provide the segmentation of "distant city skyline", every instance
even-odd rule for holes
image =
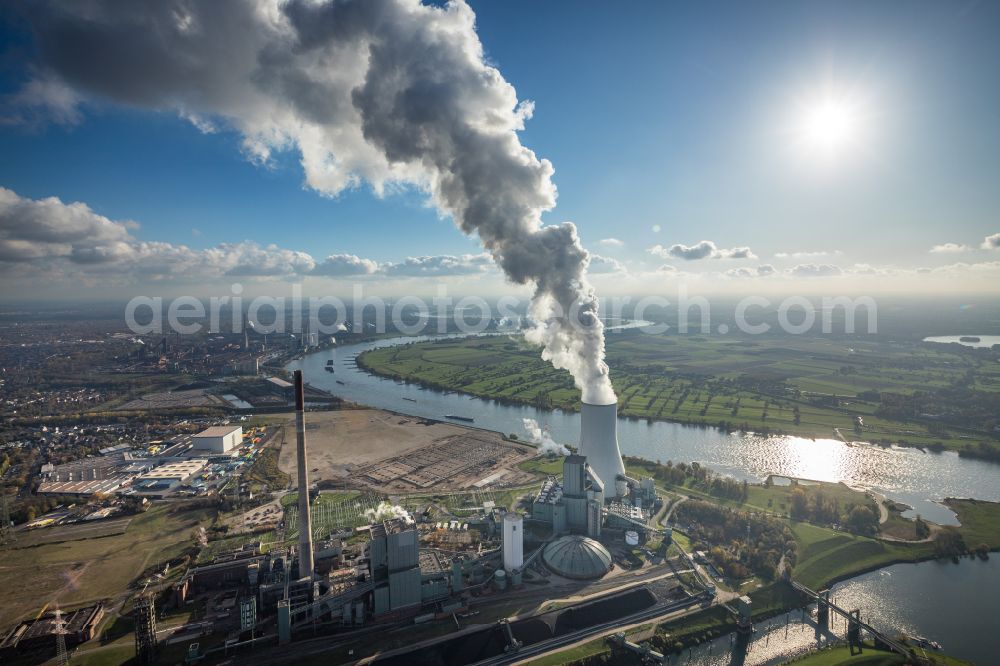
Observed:
[[[989,3],[754,3],[736,6],[595,5],[585,13],[561,3],[471,3],[483,57],[513,87],[503,120],[538,159],[551,161],[559,200],[542,218],[547,225],[572,220],[592,257],[589,274],[599,294],[671,292],[681,282],[700,292],[995,293],[1000,279],[1000,126],[997,122],[1000,7]],[[425,176],[411,166],[375,158],[362,138],[337,138],[340,156],[318,147],[350,122],[338,124],[337,73],[274,51],[275,37],[290,19],[261,8],[251,22],[214,34],[213,9],[194,16],[167,4],[81,21],[83,10],[32,3],[0,13],[3,58],[0,79],[0,269],[6,298],[125,297],[137,293],[224,294],[231,282],[245,283],[249,292],[286,292],[290,282],[302,283],[305,294],[335,292],[360,281],[373,293],[432,293],[437,282],[486,295],[527,289],[509,285],[475,236],[466,236],[428,201]],[[135,37],[149,24],[162,27],[177,44],[160,52]],[[222,37],[242,39],[223,59],[211,46]],[[458,4],[456,24],[467,18]]]

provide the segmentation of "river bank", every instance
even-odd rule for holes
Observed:
[[[987,390],[956,395],[956,365],[969,366],[987,384],[997,380],[995,365],[970,350],[918,343],[906,348],[864,341],[864,354],[825,338],[714,340],[696,336],[657,336],[628,331],[608,338],[608,358],[621,417],[713,427],[727,431],[864,441],[886,446],[893,444],[936,450],[951,450],[986,460],[1000,457],[988,413],[968,403],[988,406],[996,400]],[[373,349],[358,355],[357,364],[371,373],[441,391],[460,391],[483,399],[573,412],[579,408],[580,396],[567,372],[557,371],[540,359],[537,349],[510,335],[427,340]]]

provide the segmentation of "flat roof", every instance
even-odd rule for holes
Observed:
[[[115,491],[129,480],[127,476],[119,476],[111,478],[92,480],[64,481],[47,481],[40,484],[37,492],[43,494],[85,494],[106,493]]]
[[[187,477],[196,473],[202,469],[208,464],[208,460],[204,459],[190,459],[188,460],[166,463],[141,476],[139,481],[181,478]]]
[[[206,437],[223,437],[237,430],[241,430],[243,426],[212,426],[194,435],[195,438]]]
[[[267,381],[279,387],[284,388],[292,388],[294,385],[287,381],[277,377],[268,377]]]

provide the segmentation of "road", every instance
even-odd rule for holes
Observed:
[[[478,662],[474,666],[493,666],[522,663],[532,658],[551,652],[564,649],[576,644],[622,631],[624,629],[652,620],[666,619],[670,614],[675,614],[679,617],[687,613],[704,609],[703,599],[698,596],[693,598],[670,604],[660,604],[629,616],[583,629],[522,648],[513,654],[507,654]],[[718,602],[713,601],[712,605]]]

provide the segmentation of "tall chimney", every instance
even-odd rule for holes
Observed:
[[[614,495],[616,477],[620,475],[624,476],[625,471],[617,439],[617,404],[597,405],[584,402],[581,407],[581,432],[579,453],[587,458],[589,464],[601,479],[609,496]]]
[[[313,578],[313,549],[311,533],[311,524],[307,457],[305,435],[304,404],[304,388],[302,370],[294,370],[294,380],[296,411],[297,464],[298,494],[299,562],[299,572],[301,577]]]

